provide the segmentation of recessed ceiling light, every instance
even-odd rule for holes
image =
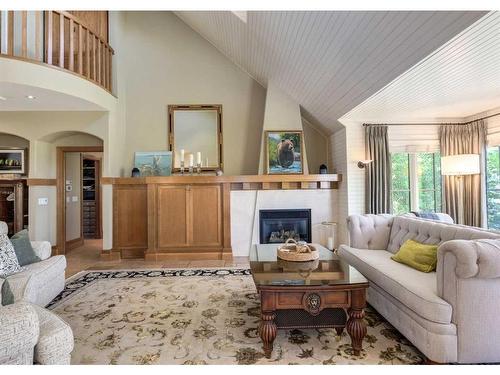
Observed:
[[[31,100],[36,99],[36,97],[32,95],[27,95],[26,98]]]
[[[8,99],[6,97],[0,96],[0,100],[5,101]]]

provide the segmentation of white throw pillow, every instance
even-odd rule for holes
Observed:
[[[12,244],[8,238],[7,234],[0,234],[0,277],[5,277],[22,270],[22,268],[19,263]]]

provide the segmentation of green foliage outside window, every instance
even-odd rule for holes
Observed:
[[[401,153],[394,153],[391,155],[392,161],[392,201],[393,213],[398,214],[405,213],[414,210],[430,212],[437,212],[441,211],[441,186],[440,157],[439,153],[419,153],[415,154]],[[419,191],[415,192],[418,202],[411,203],[411,180],[416,178]],[[413,171],[409,164],[416,159],[416,171]]]
[[[491,229],[495,229],[500,230],[500,147],[496,147],[494,148],[489,148],[487,154],[487,210],[488,227]]]

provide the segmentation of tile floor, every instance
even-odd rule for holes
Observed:
[[[67,262],[66,275],[67,278],[83,270],[98,270],[121,269],[143,269],[166,268],[192,268],[215,267],[236,267],[249,268],[248,257],[235,257],[231,260],[207,260],[199,259],[197,260],[147,261],[139,259],[123,259],[119,261],[107,261],[99,259],[102,247],[102,240],[85,240],[84,246],[68,251],[66,255]]]

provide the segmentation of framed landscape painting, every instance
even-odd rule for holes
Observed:
[[[0,152],[0,174],[25,174],[25,161],[24,150],[16,149],[2,149]]]
[[[266,174],[303,174],[303,157],[302,153],[303,149],[303,135],[302,131],[265,131],[266,153]]]
[[[172,169],[172,151],[162,151],[158,152],[135,152],[135,161],[134,166],[139,169],[141,177],[162,176],[170,176]]]

